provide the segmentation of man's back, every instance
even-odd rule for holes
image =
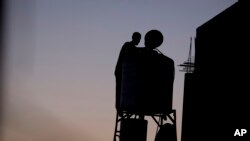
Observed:
[[[123,43],[125,44],[123,45],[119,55],[115,70],[115,75],[116,77],[120,77],[121,75],[122,64],[124,57],[132,53],[136,50],[136,46],[131,42],[125,42],[127,43]]]

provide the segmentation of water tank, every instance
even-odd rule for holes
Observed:
[[[150,54],[140,53],[135,55],[131,55],[124,58],[122,69],[122,77],[120,105],[122,110],[128,111],[130,112],[147,114],[166,113],[172,110],[173,87],[174,73],[174,64],[173,60],[161,54]]]

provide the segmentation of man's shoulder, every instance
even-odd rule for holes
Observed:
[[[130,49],[134,47],[136,47],[130,42],[125,42],[122,47],[122,50],[125,50]]]
[[[131,46],[134,45],[130,42],[126,42],[122,45],[125,46]]]

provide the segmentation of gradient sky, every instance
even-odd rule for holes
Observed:
[[[115,83],[114,70],[121,47],[123,43],[130,40],[133,32],[138,31],[144,36],[146,32],[152,29],[159,29],[164,34],[164,42],[159,48],[164,54],[172,58],[175,62],[176,73],[174,87],[174,107],[177,111],[178,140],[180,141],[182,110],[184,74],[178,65],[184,62],[188,56],[190,37],[195,37],[195,29],[237,1],[235,0],[126,0],[121,1],[107,0],[8,0],[6,8],[5,46],[7,49],[5,53],[5,77],[3,141],[109,141],[113,139],[115,120]],[[148,141],[153,141],[155,133],[155,124],[149,118],[148,133]],[[139,46],[144,46],[143,37]]]

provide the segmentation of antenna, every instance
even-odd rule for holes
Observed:
[[[194,70],[194,66],[195,68],[194,63],[192,59],[192,36],[190,39],[190,44],[189,53],[187,61],[186,61],[182,64],[178,65],[185,68],[182,68],[184,69],[179,71],[183,71],[187,73],[192,73]]]

